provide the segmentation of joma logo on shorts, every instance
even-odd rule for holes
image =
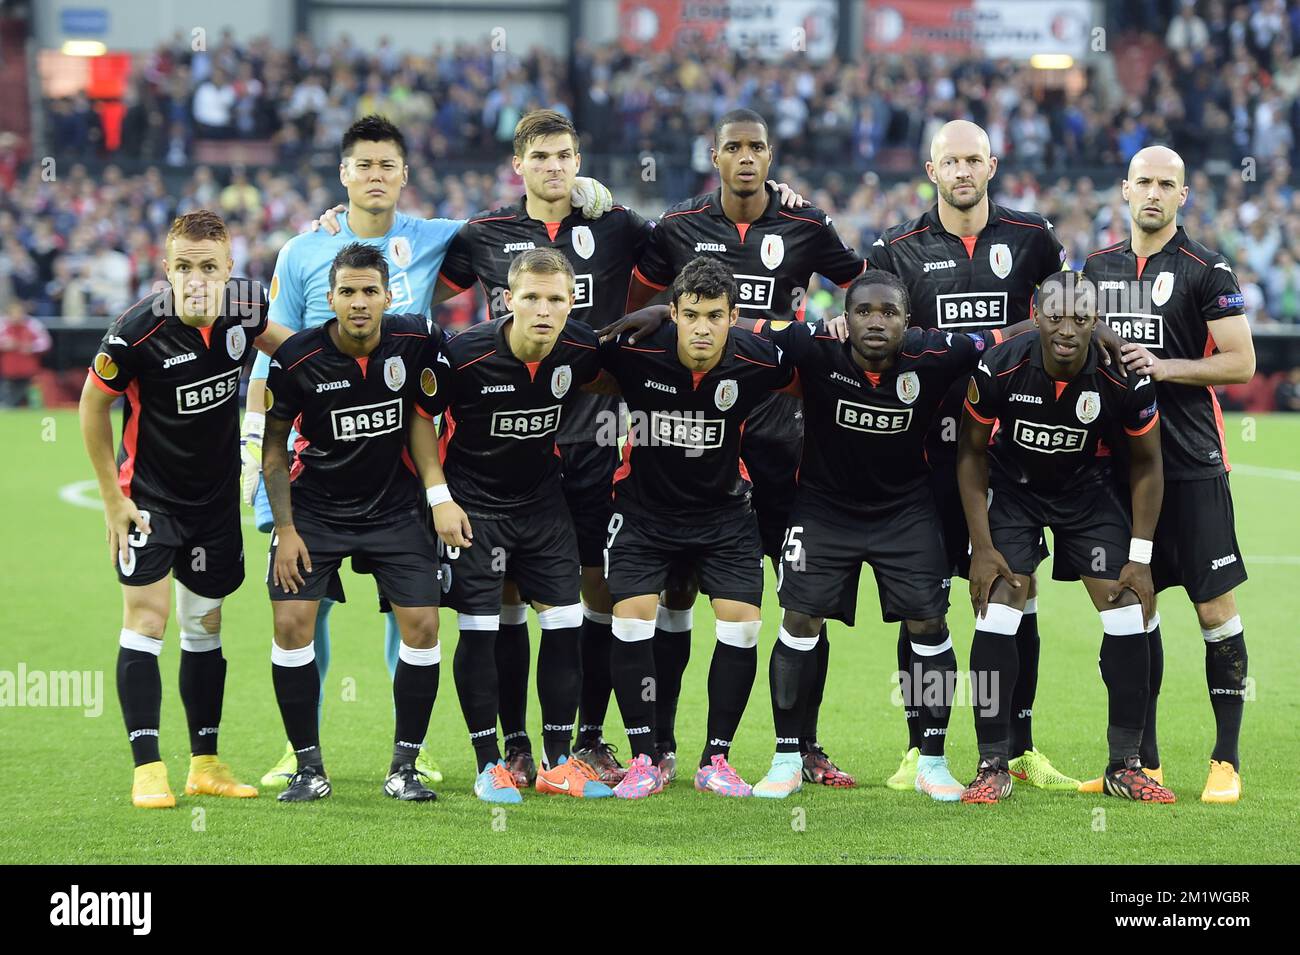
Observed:
[[[1210,561],[1211,570],[1217,570],[1225,566],[1235,563],[1238,557],[1234,554],[1230,554],[1225,556],[1213,559]]]

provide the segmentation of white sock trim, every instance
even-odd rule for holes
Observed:
[[[583,619],[582,608],[580,603],[553,607],[538,613],[538,619],[541,629],[546,630],[564,629],[580,627]]]
[[[181,632],[179,640],[182,651],[187,652],[208,652],[219,649],[222,645],[220,634],[192,634]]]
[[[441,663],[441,645],[437,644],[429,648],[413,648],[401,642],[398,653],[399,660],[413,666],[430,666]]]
[[[821,637],[817,634],[810,637],[800,637],[792,635],[782,626],[778,632],[778,640],[783,644],[797,651],[805,652],[813,650]]]
[[[582,605],[582,614],[584,619],[600,625],[611,625],[613,617],[611,613],[601,613],[593,610],[584,603]]]
[[[1160,616],[1157,610],[1154,614],[1146,626],[1146,632],[1150,633],[1160,626]]]
[[[1130,606],[1115,608],[1099,612],[1105,634],[1116,636],[1143,635],[1147,632],[1142,615],[1142,608],[1140,604],[1135,604]]]
[[[613,616],[611,625],[613,636],[623,642],[638,642],[653,639],[656,627],[656,622],[652,620],[646,620]]]
[[[160,655],[163,644],[162,639],[150,637],[129,629],[124,628],[120,630],[119,646],[126,649],[150,653],[156,656]]]
[[[316,657],[314,642],[310,642],[304,647],[292,650],[282,648],[277,644],[273,642],[271,656],[272,664],[287,667],[302,667],[314,663]]]
[[[976,619],[976,629],[988,632],[1011,636],[1015,635],[1019,627],[1023,612],[1007,605],[995,603],[989,603],[985,615]]]
[[[716,638],[719,642],[742,649],[751,649],[757,646],[762,623],[760,620],[750,621],[729,621],[717,620],[716,625]]]
[[[527,614],[528,608],[527,604],[503,604],[500,609],[499,618],[499,625],[517,625],[527,623]]]
[[[674,610],[659,604],[656,614],[656,627],[666,632],[689,632],[693,626],[693,608],[682,610]]]
[[[920,644],[915,642],[910,642],[911,650],[915,655],[925,657],[935,656],[953,648],[951,633],[941,645]]]
[[[463,632],[468,631],[495,631],[499,629],[500,619],[500,614],[482,615],[474,615],[459,613],[457,617],[459,630]]]
[[[1032,597],[1027,600],[1022,614],[1028,615],[1037,613],[1038,609],[1037,605],[1038,599],[1037,597]]]
[[[1240,615],[1236,615],[1217,627],[1209,629],[1202,628],[1201,632],[1205,642],[1219,642],[1238,635],[1244,631]]]

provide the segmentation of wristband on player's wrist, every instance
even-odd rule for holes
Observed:
[[[1152,559],[1153,547],[1152,541],[1134,537],[1130,539],[1129,560],[1131,562],[1150,565]]]
[[[452,497],[446,484],[433,485],[426,489],[426,499],[428,506],[433,507],[442,504],[452,502]]]

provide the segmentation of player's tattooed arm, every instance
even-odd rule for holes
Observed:
[[[958,442],[958,452],[956,469],[962,506],[968,522],[972,553],[969,577],[972,606],[977,616],[982,617],[987,611],[990,595],[1000,576],[1013,587],[1018,587],[1019,583],[1002,554],[993,547],[987,512],[988,480],[987,446],[992,430],[992,424],[974,416],[968,407],[964,412]]]
[[[1216,347],[1215,353],[1196,359],[1159,358],[1142,346],[1134,343],[1125,343],[1123,347],[1123,361],[1130,372],[1149,375],[1153,380],[1193,386],[1211,386],[1248,383],[1255,373],[1256,360],[1250,328],[1245,315],[1239,315],[1213,320],[1206,323]]]
[[[125,562],[129,557],[128,539],[133,525],[140,534],[148,535],[151,531],[149,523],[132,501],[123,494],[118,484],[118,470],[115,462],[111,416],[111,407],[117,397],[98,388],[88,375],[84,385],[79,408],[81,430],[85,447],[95,473],[104,505],[107,536],[110,556]]]
[[[294,527],[290,497],[287,443],[292,424],[284,419],[272,416],[266,419],[263,476],[275,526],[275,559],[271,570],[273,582],[283,590],[296,594],[305,582],[301,571],[312,572],[310,553]]]
[[[1127,435],[1130,454],[1129,481],[1131,490],[1132,536],[1139,541],[1152,542],[1162,504],[1164,483],[1159,419],[1141,433]],[[1108,598],[1113,603],[1125,589],[1131,590],[1139,599],[1143,611],[1144,623],[1150,620],[1155,610],[1155,594],[1148,557],[1146,561],[1128,560]]]

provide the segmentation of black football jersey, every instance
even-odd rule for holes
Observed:
[[[749,507],[750,480],[739,451],[746,418],[771,392],[788,386],[792,379],[792,368],[777,345],[749,331],[732,327],[720,362],[708,372],[692,372],[681,363],[677,353],[677,325],[669,320],[654,333],[628,345],[626,334],[601,346],[601,363],[617,381],[631,414],[628,437],[614,482],[617,507],[648,511],[673,520],[687,521],[715,517],[721,510]]]
[[[761,217],[751,224],[736,224],[725,216],[720,189],[670,207],[659,219],[635,272],[643,283],[661,290],[669,286],[688,261],[702,254],[719,258],[732,272],[737,284],[740,317],[754,319],[802,319],[813,272],[845,287],[864,270],[863,258],[841,240],[826,213],[811,207],[785,211],[777,194],[768,189],[769,204]]]
[[[1198,359],[1213,353],[1214,343],[1207,322],[1244,314],[1244,299],[1236,277],[1224,257],[1191,240],[1180,225],[1171,240],[1158,253],[1144,260],[1136,256],[1129,241],[1090,254],[1085,262],[1084,273],[1098,285],[1099,308],[1112,328],[1123,338],[1143,345],[1159,358]],[[1191,480],[1215,476],[1229,470],[1221,409],[1214,388],[1162,382],[1156,383],[1163,419],[1161,433],[1166,480]]]
[[[445,346],[446,362],[439,367],[439,401],[445,408],[442,440],[443,466],[452,496],[470,517],[498,518],[538,507],[564,507],[560,484],[561,462],[555,441],[583,386],[600,375],[598,339],[594,331],[582,322],[567,321],[550,353],[539,362],[527,363],[514,356],[508,344],[508,317],[479,324],[449,340]]]
[[[924,448],[927,431],[953,382],[966,380],[982,353],[1001,341],[1001,332],[947,332],[910,327],[905,333],[894,366],[879,374],[863,371],[853,360],[852,346],[824,332],[820,325],[809,327],[793,324],[770,334],[796,368],[804,402],[804,444],[797,478],[800,488],[833,500],[837,507],[866,516],[876,516],[895,508],[903,498],[927,484],[929,471]]]
[[[217,501],[229,502],[237,496],[239,479],[239,379],[254,341],[267,327],[266,295],[259,282],[232,278],[226,288],[221,316],[207,329],[186,325],[175,313],[171,288],[153,293],[137,302],[108,327],[90,368],[90,380],[108,394],[125,395],[122,440],[117,456],[119,486],[140,506],[151,505],[166,511],[201,508]]]
[[[408,452],[408,430],[418,407],[427,417],[437,413],[438,366],[443,333],[420,315],[384,315],[379,342],[369,356],[358,358],[342,352],[328,335],[336,320],[295,333],[275,351],[267,381],[267,415],[291,422],[298,433],[290,472],[293,508],[337,524],[363,525],[396,518],[422,506],[423,486]]]
[[[574,304],[568,318],[599,330],[624,316],[632,272],[648,241],[654,225],[631,209],[618,205],[596,220],[586,220],[578,209],[560,222],[545,222],[529,217],[524,196],[518,203],[474,215],[457,233],[442,264],[440,277],[455,288],[465,289],[477,282],[482,286],[488,301],[488,319],[498,319],[508,314],[504,296],[510,264],[520,252],[535,248],[553,248],[564,254],[575,270]],[[617,410],[617,400],[601,395],[580,392],[568,410],[556,443],[565,444],[594,441],[600,414]]]
[[[1085,365],[1070,382],[1054,380],[1044,368],[1040,335],[1022,334],[986,351],[968,384],[965,408],[973,418],[996,427],[990,453],[990,483],[1014,483],[1044,494],[1054,495],[1110,478],[1111,450],[1124,434],[1139,435],[1149,430],[1160,417],[1154,385],[1150,377],[1131,375],[1125,380],[1112,375],[1101,362],[1099,345],[1091,342]]]

